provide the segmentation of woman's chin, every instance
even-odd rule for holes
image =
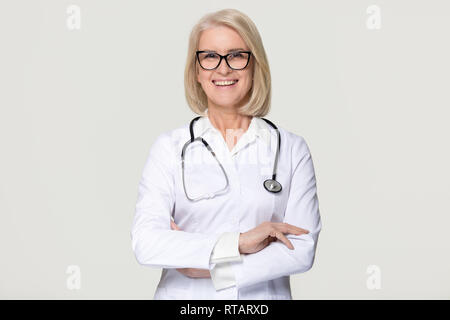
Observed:
[[[239,101],[240,100],[232,97],[226,97],[220,96],[215,99],[213,99],[213,100],[216,105],[229,106],[238,104]]]

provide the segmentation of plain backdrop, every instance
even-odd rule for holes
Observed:
[[[272,109],[266,118],[307,140],[314,160],[323,227],[318,244],[315,263],[311,271],[291,276],[293,299],[450,299],[450,203],[449,97],[450,47],[448,39],[450,3],[446,1],[377,0],[309,1],[210,1],[113,1],[109,0],[35,1],[1,0],[0,8],[0,299],[152,299],[162,270],[138,265],[131,248],[131,228],[137,196],[137,187],[150,146],[159,134],[187,123],[195,116],[185,102],[183,77],[189,34],[194,24],[206,13],[225,8],[236,8],[251,17],[261,34],[271,67],[273,87]],[[81,28],[73,30],[67,26],[71,4],[81,9]],[[70,265],[80,270],[80,289],[69,289]],[[373,6],[379,11],[378,29],[373,29]]]

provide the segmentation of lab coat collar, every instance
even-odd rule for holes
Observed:
[[[270,145],[271,139],[271,134],[276,134],[273,128],[262,119],[258,117],[253,116],[251,120],[250,124],[246,132],[249,140],[247,141],[252,141],[256,137],[260,138],[268,145]],[[210,131],[220,134],[219,130],[213,126],[208,116],[208,108],[205,111],[205,116],[201,116],[201,118],[197,120],[194,126],[195,137],[202,136],[207,132]]]

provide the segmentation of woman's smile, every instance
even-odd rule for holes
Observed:
[[[224,89],[228,89],[236,87],[239,80],[235,79],[233,80],[212,80],[213,83],[216,88],[219,89],[223,90]]]

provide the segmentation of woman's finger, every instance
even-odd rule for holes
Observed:
[[[302,228],[286,223],[274,223],[274,225],[278,228],[284,233],[296,234],[297,235],[303,234],[307,234],[310,232],[307,230]]]
[[[175,223],[172,219],[171,221],[171,228],[175,230],[181,230]]]
[[[274,236],[285,244],[289,249],[293,250],[294,248],[292,244],[288,238],[280,231],[276,229],[275,228],[273,233],[271,233],[271,236]]]
[[[177,268],[176,270],[181,273],[185,275],[187,275],[187,271],[186,268]]]
[[[191,268],[177,268],[176,270],[186,276],[192,278],[210,278],[211,276],[209,270],[205,269]]]
[[[194,268],[195,269],[191,269],[191,274],[190,276],[194,278],[210,278],[210,274],[209,270],[204,269],[200,269]]]

